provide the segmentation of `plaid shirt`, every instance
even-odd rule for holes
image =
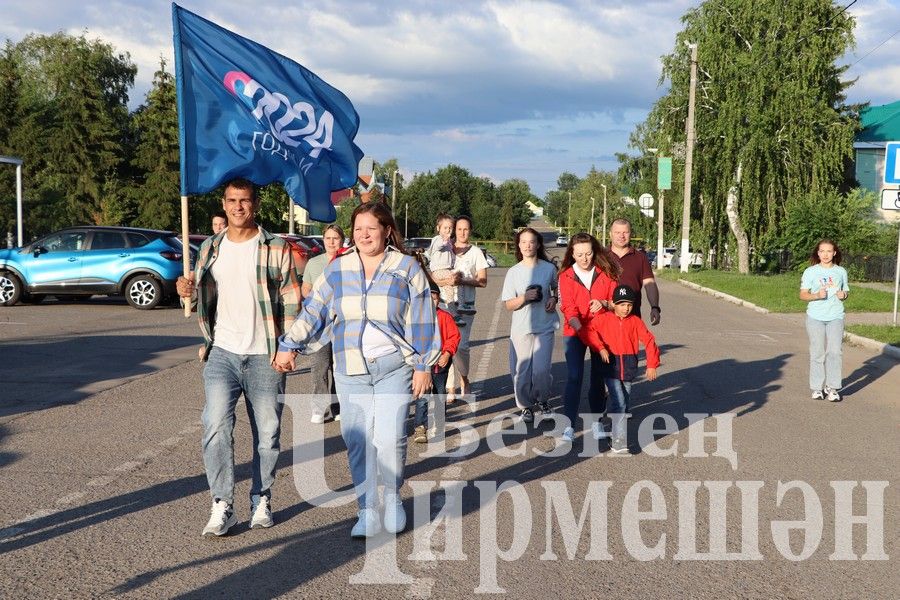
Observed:
[[[294,264],[290,247],[285,241],[260,228],[257,274],[257,298],[265,325],[268,351],[272,361],[277,350],[277,338],[290,328],[300,307],[301,298],[300,287]],[[204,361],[213,347],[218,293],[217,284],[212,274],[212,266],[218,255],[219,247],[226,232],[221,232],[205,241],[200,248],[195,269],[198,320],[205,342]]]
[[[428,371],[440,356],[441,340],[427,277],[414,258],[388,246],[382,261],[373,275],[371,286],[366,287],[365,272],[355,247],[332,260],[314,284],[311,295],[305,299],[300,313],[287,334],[279,339],[279,350],[298,350],[304,353],[314,352],[329,342],[333,342],[334,368],[344,375],[360,375],[368,373],[362,343],[364,327],[373,327],[388,336],[403,354],[405,362],[419,371]]]

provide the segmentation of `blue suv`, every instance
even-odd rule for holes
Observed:
[[[133,308],[148,310],[175,296],[175,281],[182,272],[183,246],[176,234],[166,231],[121,227],[83,226],[64,229],[41,238],[25,247],[0,251],[0,306],[10,306],[19,302],[40,303],[47,294],[59,297],[88,297],[95,294],[123,295]]]

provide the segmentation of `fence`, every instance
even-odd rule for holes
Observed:
[[[862,278],[869,281],[894,281],[897,256],[879,255],[852,255],[844,254],[842,264],[854,278]]]

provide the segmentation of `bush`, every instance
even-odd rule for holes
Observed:
[[[886,233],[891,227],[878,222],[875,207],[878,200],[876,194],[856,188],[845,196],[834,190],[823,192],[813,192],[790,199],[785,208],[785,222],[779,246],[790,251],[792,267],[803,265],[816,243],[823,238],[834,239],[845,253],[888,253],[888,248],[879,248],[887,238]]]

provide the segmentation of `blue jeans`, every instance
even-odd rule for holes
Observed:
[[[626,421],[625,415],[628,411],[628,406],[630,402],[630,393],[632,385],[631,381],[623,381],[616,378],[606,378],[605,380],[609,395],[609,408],[608,413],[612,423],[612,434],[613,438],[625,437]]]
[[[413,368],[405,363],[400,351],[385,356],[367,360],[368,375],[345,375],[335,371],[334,376],[341,409],[341,433],[347,447],[349,466],[360,509],[375,508],[378,502],[377,490],[379,479],[387,492],[396,492],[403,484],[407,444],[405,424],[412,395]]]
[[[563,337],[567,370],[567,377],[564,395],[564,413],[572,427],[575,429],[581,397],[581,387],[584,374],[585,352],[588,348],[577,335]],[[604,363],[598,352],[590,351],[591,363],[588,397],[591,413],[600,414],[606,410],[606,393],[604,388],[603,367]]]
[[[206,401],[202,416],[204,434],[202,443],[204,463],[211,495],[232,504],[234,499],[234,440],[235,410],[238,399],[244,394],[253,440],[252,478],[251,495],[260,494],[268,495],[275,478],[276,465],[280,449],[280,422],[283,403],[279,401],[279,395],[284,394],[285,376],[272,368],[269,355],[238,355],[213,346],[203,372]]]
[[[447,382],[450,369],[452,364],[452,359],[444,368],[432,367],[432,397],[437,398],[443,397],[446,393]],[[415,409],[414,426],[427,426],[428,414],[428,404],[430,399],[428,395],[423,395],[416,399],[415,404]]]
[[[807,316],[806,321],[806,327],[809,339],[810,363],[809,384],[812,391],[822,390],[824,385],[838,391],[842,386],[842,343],[844,327],[844,319],[836,319],[829,321],[820,321]]]

